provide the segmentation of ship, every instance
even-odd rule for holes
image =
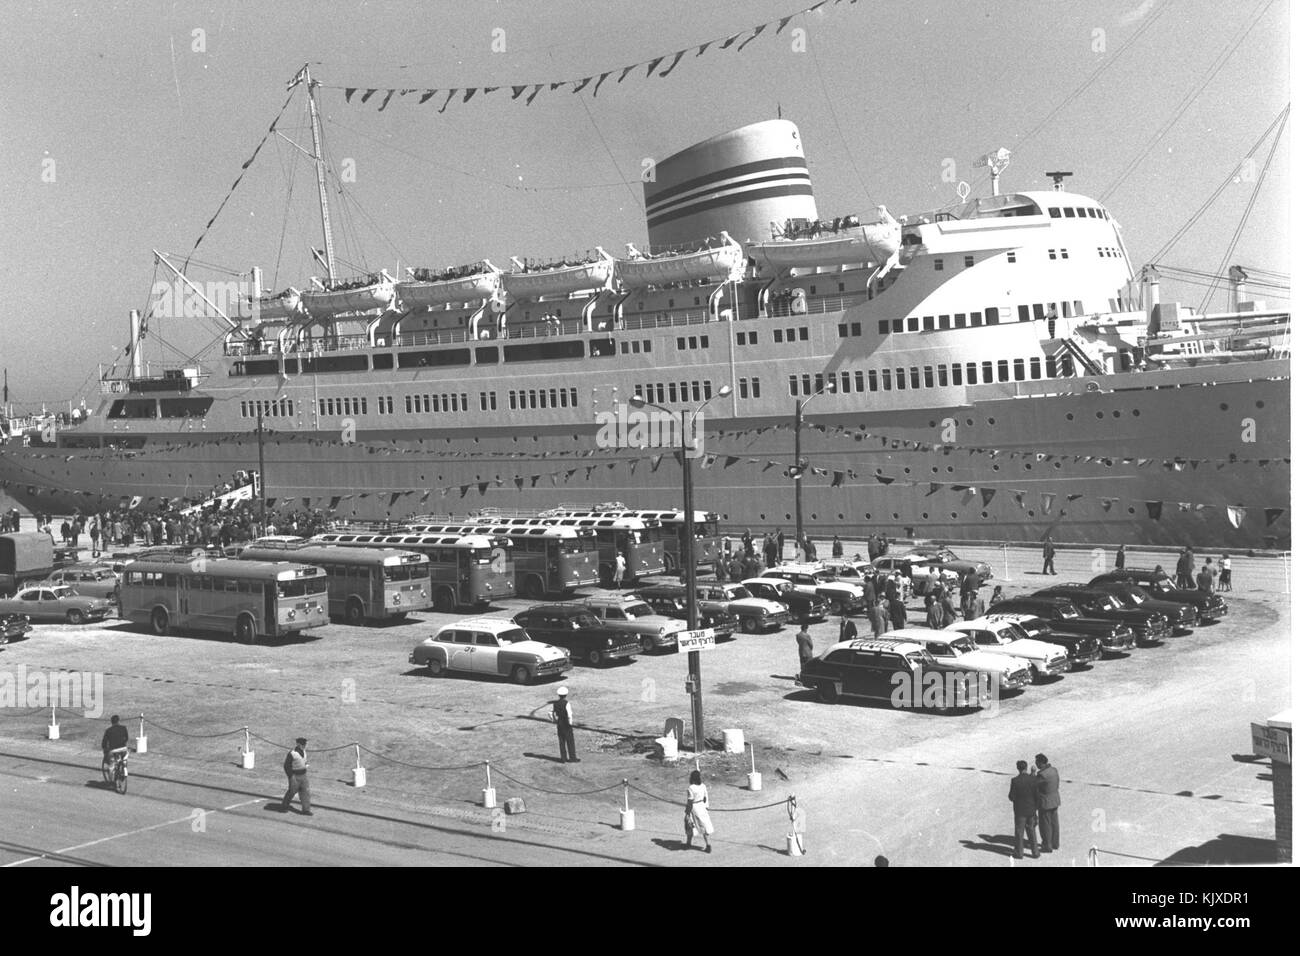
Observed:
[[[725,529],[791,528],[798,484],[807,533],[969,540],[1150,544],[1289,549],[1289,313],[1246,296],[1241,269],[1230,275],[1230,309],[1206,314],[1161,298],[1159,270],[1132,263],[1113,209],[1068,187],[1068,173],[1050,173],[1051,189],[1002,191],[1006,151],[988,154],[989,192],[931,212],[819,215],[800,128],[783,118],[756,122],[686,147],[660,161],[645,188],[646,235],[617,256],[603,249],[567,256],[339,278],[331,251],[323,188],[327,274],[271,294],[252,268],[252,291],[238,310],[211,305],[228,325],[217,348],[180,368],[145,365],[141,314],[130,315],[129,362],[102,375],[98,405],[57,430],[11,436],[0,449],[3,490],[34,512],[61,513],[112,507],[183,507],[240,469],[262,468],[264,494],[272,509],[319,508],[345,519],[396,520],[418,513],[495,509],[536,513],[582,497],[656,509],[679,503],[683,461],[693,469],[696,506],[717,512]],[[159,260],[190,287],[184,273],[159,253]]]

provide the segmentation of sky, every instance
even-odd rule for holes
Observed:
[[[744,46],[695,56],[697,45],[809,7],[816,0],[567,0],[491,2],[148,2],[34,3],[0,0],[0,261],[11,281],[0,349],[15,404],[97,401],[98,364],[121,359],[130,308],[147,309],[158,248],[181,261],[204,234],[189,275],[204,281],[262,266],[268,287],[306,286],[321,239],[312,168],[291,140],[310,150],[302,87],[208,233],[203,230],[286,99],[286,84],[306,62],[319,82],[326,155],[335,174],[355,179],[330,196],[337,250],[346,272],[555,256],[600,246],[615,254],[645,239],[641,165],[729,129],[781,115],[799,124],[821,216],[867,213],[881,203],[897,216],[951,205],[961,179],[987,195],[988,179],[971,161],[1000,146],[1013,152],[1002,190],[1051,188],[1045,170],[1073,170],[1068,188],[1103,200],[1121,225],[1134,265],[1149,261],[1227,178],[1235,179],[1161,262],[1208,272],[1217,269],[1262,173],[1268,141],[1244,167],[1247,152],[1290,99],[1290,27],[1287,0],[1103,0],[1065,3],[1052,0],[833,0]],[[1290,273],[1290,133],[1287,128],[1230,262]],[[342,87],[455,89],[579,79],[690,47],[671,75],[611,77],[596,96],[548,88],[529,106],[501,91],[441,107],[443,97],[346,102]],[[174,365],[220,337],[211,319],[154,319],[145,350],[151,362]],[[1166,283],[1162,298],[1197,305],[1205,289]]]

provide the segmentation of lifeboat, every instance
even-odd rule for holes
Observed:
[[[888,262],[897,252],[901,245],[901,226],[883,206],[876,208],[881,217],[879,222],[848,227],[803,238],[778,238],[746,244],[745,253],[761,265],[774,269],[827,266],[861,262],[879,267]]]
[[[301,295],[302,306],[312,319],[327,319],[346,313],[355,313],[388,308],[393,304],[395,297],[395,286],[393,280],[385,273],[377,280],[364,285],[332,290],[304,291]]]
[[[291,287],[277,294],[260,296],[255,301],[245,300],[249,307],[252,317],[263,320],[275,320],[298,317],[301,313],[301,292]]]
[[[650,257],[641,255],[629,244],[629,252],[636,253],[635,257],[616,260],[615,271],[620,282],[627,289],[637,289],[649,286],[704,280],[738,279],[742,271],[745,257],[743,248],[724,232],[721,237],[722,245],[705,249]]]
[[[507,292],[516,299],[534,299],[547,295],[562,295],[585,291],[608,288],[613,274],[614,260],[602,251],[597,249],[601,257],[593,261],[570,266],[561,266],[553,268],[503,273],[501,278]]]
[[[485,270],[471,275],[442,280],[428,281],[412,278],[396,284],[396,293],[401,310],[406,312],[458,302],[465,302],[490,298],[501,288],[501,271],[485,259],[482,264]]]

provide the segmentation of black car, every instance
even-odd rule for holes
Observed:
[[[933,708],[949,711],[980,707],[993,697],[990,685],[968,667],[936,660],[921,643],[884,638],[855,640],[839,643],[803,664],[796,683],[815,692],[819,700],[830,704],[851,697],[887,702],[898,708]]]
[[[16,613],[0,614],[0,646],[12,641],[24,639],[31,628],[30,620],[27,615]]]
[[[1054,631],[1048,622],[1039,617],[1030,614],[1014,613],[998,614],[1003,604],[999,603],[986,615],[986,619],[991,621],[1003,618],[1018,627],[1027,638],[1055,644],[1065,648],[1073,670],[1091,663],[1100,657],[1102,649],[1100,641],[1094,636]]]
[[[1220,595],[1195,589],[1178,589],[1163,571],[1158,574],[1152,569],[1117,569],[1098,576],[1088,583],[1095,585],[1113,582],[1124,582],[1140,586],[1154,598],[1172,602],[1189,604],[1196,608],[1199,625],[1203,625],[1219,619],[1228,613],[1228,606]]]
[[[778,579],[752,578],[742,582],[743,586],[755,597],[777,602],[785,606],[788,610],[792,620],[798,623],[812,623],[825,621],[830,614],[830,602],[824,597],[807,595],[796,590],[790,582]]]
[[[1071,601],[1087,617],[1112,621],[1126,625],[1132,629],[1138,644],[1155,644],[1170,636],[1171,629],[1163,614],[1153,609],[1126,608],[1118,597],[1103,589],[1090,587],[1082,584],[1064,583],[1035,592],[1035,596],[1064,597]]]
[[[555,603],[534,606],[514,616],[513,621],[525,629],[531,639],[569,650],[573,658],[597,665],[621,659],[630,659],[640,651],[640,644],[634,635],[604,626],[584,605]]]
[[[686,601],[687,590],[684,585],[660,585],[639,590],[635,593],[658,614],[680,620],[688,620]],[[731,638],[739,625],[739,618],[727,610],[725,605],[702,598],[697,601],[697,623],[699,628],[712,628],[717,639]]]
[[[1026,596],[1005,599],[990,607],[989,614],[1021,613],[1043,618],[1054,631],[1097,637],[1105,651],[1114,651],[1134,647],[1136,640],[1133,631],[1126,625],[1112,621],[1085,616],[1069,599],[1057,596]]]
[[[1195,627],[1198,620],[1197,608],[1190,604],[1154,598],[1146,589],[1138,585],[1117,581],[1096,583],[1089,586],[1099,590],[1103,590],[1115,596],[1125,607],[1162,613],[1172,630],[1185,632]]]

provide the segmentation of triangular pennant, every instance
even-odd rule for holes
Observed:
[[[1149,518],[1153,520],[1159,520],[1161,516],[1163,507],[1163,502],[1159,501],[1147,501],[1146,506]]]
[[[1227,517],[1230,524],[1234,529],[1240,527],[1246,513],[1246,509],[1239,506],[1226,506]]]
[[[1265,511],[1266,526],[1270,526],[1283,514],[1285,509],[1279,508],[1266,508]]]
[[[738,33],[728,38],[721,44],[720,48],[724,50],[728,48],[742,35]]]
[[[980,493],[983,505],[986,507],[991,503],[996,493],[996,489],[986,488],[981,488]]]
[[[606,71],[600,75],[595,86],[593,88],[593,97],[597,96],[600,87],[609,76],[611,75],[612,71]]]
[[[934,482],[929,482],[929,489],[926,494],[927,497],[933,495],[939,491],[941,487],[940,483]]]
[[[527,85],[521,85],[517,86],[511,86],[512,94],[511,99],[514,100],[519,98],[527,88]]]
[[[831,487],[839,487],[844,484],[845,472],[836,470],[838,471],[834,471],[832,480]]]
[[[670,64],[658,74],[661,78],[669,75],[678,64],[684,55],[685,50],[676,52]]]
[[[588,76],[575,84],[572,91],[574,94],[578,93],[588,85],[594,77]]]
[[[780,19],[774,34],[779,34],[793,18],[793,15],[789,15]]]
[[[729,456],[725,456],[724,463],[724,469],[732,466],[737,463],[740,459],[735,456],[727,455]]]
[[[530,105],[542,89],[545,84],[535,84],[532,92],[527,98],[524,105]]]
[[[633,64],[624,68],[621,72],[616,82],[621,84],[628,75],[639,64]]]
[[[452,89],[448,91],[445,101],[444,102],[438,111],[440,114],[444,112],[452,99],[458,91],[457,89]]]
[[[652,473],[656,471],[662,462],[663,454],[651,456],[651,469]]]
[[[1041,509],[1043,513],[1050,512],[1055,498],[1055,493],[1041,493]]]
[[[740,52],[747,45],[759,36],[765,29],[768,24],[764,23],[757,26],[749,37],[737,47],[737,52]]]
[[[356,92],[358,88],[345,88],[345,102],[350,103],[352,97]]]
[[[364,104],[379,90],[375,89],[368,89],[362,96],[360,102]]]
[[[654,59],[648,63],[646,76],[648,78],[665,58],[666,57],[661,56]]]
[[[710,40],[700,45],[697,50],[696,55],[697,57],[701,55],[711,46],[714,41]]]
[[[479,90],[476,88],[467,88],[462,102],[467,103],[475,94]]]
[[[387,106],[395,94],[396,90],[390,89],[386,91],[386,95],[383,100],[378,111],[382,112]]]

